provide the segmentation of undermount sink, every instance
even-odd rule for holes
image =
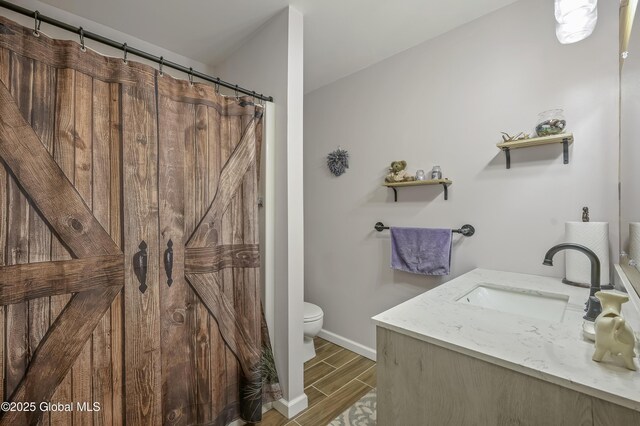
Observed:
[[[484,283],[476,286],[470,291],[456,300],[459,302],[469,304],[485,308],[512,314],[520,315],[557,322],[561,322],[570,296],[565,295],[545,292],[493,285],[488,283]]]

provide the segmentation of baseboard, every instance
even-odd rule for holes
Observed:
[[[304,410],[308,407],[308,400],[307,396],[304,392],[303,394],[289,401],[282,399],[277,400],[272,403],[274,408],[284,416],[288,418],[288,419],[292,418]]]
[[[336,344],[374,361],[376,361],[376,352],[374,349],[370,348],[339,335],[329,331],[323,329],[319,332],[318,336],[332,343]]]

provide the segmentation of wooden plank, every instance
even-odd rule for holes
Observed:
[[[58,69],[56,76],[56,107],[54,142],[54,160],[68,179],[73,182],[75,171],[74,159],[75,155],[74,143],[75,125],[75,104],[74,100],[75,84],[75,71],[68,69]],[[53,395],[52,400],[65,404],[72,402],[71,381],[71,373],[70,370]],[[53,324],[70,299],[70,294],[50,297],[50,324]],[[52,238],[51,253],[51,261],[71,259],[71,255],[58,238]],[[65,411],[56,411],[49,414],[51,424],[72,424],[72,413]]]
[[[51,156],[53,153],[53,144],[54,134],[56,74],[55,70],[38,62],[34,62],[34,71],[33,103],[32,118],[32,126],[41,142]],[[29,213],[29,262],[44,262],[50,260],[51,252],[51,232],[37,211],[32,206]],[[29,346],[30,354],[34,353],[49,327],[50,321],[50,301],[49,296],[29,301]],[[49,425],[49,416],[45,415],[42,420],[43,425]],[[8,280],[0,279],[5,285]],[[3,284],[2,292],[7,290]],[[1,276],[4,271],[0,271]]]
[[[184,214],[185,222],[184,227],[185,236],[191,235],[194,231],[197,221],[195,210],[195,107],[191,104],[183,104],[181,107],[181,122],[183,126],[184,156],[185,160],[184,179],[184,189],[185,209]]]
[[[196,127],[195,106],[191,104],[177,103],[180,135],[178,140],[183,146],[184,169],[183,173],[184,203],[184,228],[182,240],[194,230],[197,221],[195,209],[195,166],[196,158],[195,143]],[[201,403],[199,384],[201,376],[207,373],[207,367],[202,364],[202,359],[198,356],[201,352],[197,324],[197,317],[201,302],[189,288],[189,295],[193,303],[189,344],[194,357],[194,367],[193,378],[195,390],[195,416],[198,423],[207,422],[199,417]]]
[[[203,247],[207,246],[210,238],[217,240],[216,232],[213,227],[216,223],[216,219],[223,214],[242,183],[243,177],[250,165],[255,162],[255,126],[253,122],[245,131],[240,141],[222,170],[218,184],[216,194],[212,203],[207,212],[188,241],[187,247]]]
[[[25,121],[11,95],[4,86],[0,86],[0,155],[51,226],[77,257],[88,257],[109,254],[116,254],[120,251],[106,232],[95,219],[88,208],[62,171],[55,163],[40,142],[30,125]]]
[[[367,358],[361,356],[341,367],[333,373],[327,375],[313,385],[323,393],[330,395],[376,364]]]
[[[8,176],[4,164],[0,168],[0,211],[4,220],[0,220],[0,266],[6,265],[8,254],[6,251],[7,247],[7,232],[8,224],[6,219],[8,216],[7,206],[8,182]],[[7,351],[5,347],[6,338],[5,333],[5,307],[0,305],[0,396],[5,402],[7,398],[5,394],[5,355]],[[0,83],[6,86],[9,86],[10,70],[10,55],[8,50],[0,48]]]
[[[122,281],[124,277],[123,266],[123,254],[90,258],[14,265],[0,268],[0,305],[16,304],[35,299],[96,289],[105,287],[122,285]]]
[[[111,95],[109,104],[110,110],[110,196],[110,234],[117,246],[122,247],[123,233],[121,196],[122,192],[122,143],[121,110],[120,104],[121,98],[121,88],[119,84],[111,83],[110,88]],[[121,292],[116,297],[111,307],[111,360],[113,397],[112,401],[113,422],[114,426],[124,424],[124,349],[123,345],[124,339],[124,306],[123,293]]]
[[[564,138],[568,139],[569,144],[573,143],[574,139],[572,133],[566,133],[562,134],[554,135],[542,137],[537,137],[526,139],[519,140],[515,141],[504,142],[496,144],[497,147],[502,149],[507,148],[512,149],[523,148],[541,145],[563,143]]]
[[[225,394],[226,392],[226,407],[235,405],[239,408],[240,392],[240,381],[241,369],[238,359],[231,348],[225,345],[226,383]],[[220,138],[220,155],[221,165],[227,164],[233,152],[236,141],[233,141],[234,135],[232,131],[232,118],[227,115],[225,109],[225,114],[220,117],[221,120],[220,125],[221,129]],[[225,206],[223,211],[211,223],[219,241],[218,244],[232,244],[233,239],[232,234],[232,226],[231,215],[225,214],[228,206]],[[231,306],[235,310],[233,273],[233,269],[224,269],[217,275],[223,295],[231,302]],[[215,190],[214,201],[217,194],[217,189],[222,178],[223,166],[221,166],[221,173],[217,180],[217,185]],[[225,340],[221,330],[220,329],[221,338]],[[210,245],[214,242],[209,239]]]
[[[184,136],[182,116],[183,106],[164,97],[159,97],[159,148],[159,166],[160,170],[158,186],[162,199],[159,212],[160,230],[160,267],[158,280],[160,291],[162,374],[162,391],[163,423],[169,425],[188,425],[196,423],[196,365],[192,342],[192,330],[195,320],[195,314],[193,304],[193,294],[184,277],[184,242],[185,198],[183,193],[185,168],[184,163],[185,153]],[[164,253],[168,248],[169,241],[171,241],[173,253],[172,283],[169,285],[164,262]]]
[[[259,344],[260,318],[255,316],[256,312],[254,303],[255,295],[255,283],[247,282],[247,269],[241,268],[232,268],[232,282],[225,282],[225,292],[228,291],[227,284],[231,284],[235,312],[240,322],[239,327],[247,332],[248,336],[251,340],[251,345],[261,352],[261,345]],[[247,176],[255,165],[255,157],[241,178],[241,182],[224,215],[230,217],[231,223],[231,244],[240,245],[252,240],[252,235],[245,235],[247,222],[253,222],[254,218],[245,216],[248,212],[245,203],[245,195]],[[261,394],[257,399],[247,391],[247,387],[255,385],[257,381],[262,380],[255,373],[251,374],[239,370],[240,384],[239,391],[240,413],[243,419],[254,421],[259,421],[261,414],[256,406],[261,406]],[[230,137],[231,147],[234,151],[242,139],[242,135],[250,126],[254,127],[253,150],[255,156],[255,125],[253,118],[245,121],[245,116],[229,117],[230,125]]]
[[[214,414],[210,402],[212,400],[211,393],[212,388],[211,375],[210,315],[204,303],[198,303],[195,310],[196,318],[195,331],[197,346],[196,358],[197,362],[197,391],[198,395],[197,416],[199,422],[207,422],[212,420]],[[193,165],[194,175],[193,223],[197,223],[204,215],[209,204],[208,161],[208,122],[207,107],[203,105],[195,105],[195,136]]]
[[[352,381],[331,396],[324,398],[309,409],[296,418],[296,422],[300,425],[305,426],[323,426],[328,424],[336,417],[346,410],[367,393],[371,391],[370,387],[359,381]],[[394,422],[390,423],[381,423],[378,419],[378,424],[382,425],[386,424],[393,425],[408,425],[409,423]],[[412,424],[417,425],[424,425],[424,418],[422,421]]]
[[[243,372],[247,377],[251,377],[252,373],[252,369],[260,359],[260,352],[245,329],[241,326],[241,322],[236,313],[233,305],[223,293],[221,288],[214,274],[186,274],[187,279],[191,284],[216,320],[220,329],[220,332],[227,345],[238,359]]]
[[[159,273],[158,214],[158,197],[157,164],[158,160],[155,93],[139,87],[123,86],[122,103],[123,149],[123,179],[127,189],[123,192],[124,210],[125,290],[124,294],[125,312],[125,378],[126,424],[155,425],[162,423],[162,408],[159,295],[158,282]],[[147,244],[147,289],[142,293],[133,268],[133,257],[139,251],[142,240]]]
[[[92,189],[93,213],[96,219],[105,230],[110,230],[111,194],[111,187],[110,138],[111,134],[110,121],[110,100],[111,93],[109,84],[98,80],[94,80],[92,90]],[[92,336],[93,341],[91,350],[92,364],[92,401],[100,404],[101,410],[93,413],[93,423],[97,425],[113,425],[113,387],[111,361],[111,313],[109,308],[106,313],[101,319]],[[112,173],[119,173],[119,168],[115,168]],[[122,285],[124,278],[124,272],[119,283]]]
[[[231,198],[229,208],[222,212],[224,215],[229,216],[231,223],[231,239],[230,243],[234,245],[242,245],[244,241],[244,229],[243,225],[244,219],[242,214],[243,208],[243,185],[245,176],[252,164],[251,162],[241,177],[235,193]],[[245,301],[245,297],[246,293],[243,270],[237,268],[233,268],[231,285],[233,296],[230,300],[233,300],[235,312],[240,320],[242,328],[248,331],[249,335],[253,335],[251,327],[249,325],[250,320],[246,315],[247,311]],[[243,130],[242,121],[242,117],[229,117],[230,125],[230,135],[231,149],[235,150],[239,143]],[[254,127],[253,144],[254,156],[255,154],[255,129]],[[240,389],[242,399],[243,389]]]
[[[248,320],[249,330],[255,342],[261,342],[261,322],[262,318],[259,274],[260,260],[260,255],[258,245],[259,241],[258,224],[258,179],[257,175],[259,155],[259,149],[262,142],[258,139],[261,134],[258,128],[262,122],[256,120],[256,134],[255,138],[256,162],[250,166],[245,175],[242,187],[242,206],[243,244],[248,245],[255,245],[258,252],[257,259],[257,268],[243,267],[242,271],[245,290],[245,316]],[[246,116],[242,116],[242,127],[245,128],[250,124],[250,119]]]
[[[6,343],[7,347],[6,362],[6,389],[8,395],[13,392],[25,373],[30,356],[29,352],[28,329],[28,307],[26,303],[14,304],[6,307]],[[8,229],[7,240],[8,264],[19,264],[28,262],[29,234],[29,217],[30,209],[27,199],[20,189],[14,177],[9,181],[8,190]],[[12,103],[14,113],[18,119],[24,122],[31,119],[33,74],[33,62],[12,52],[10,57],[11,65],[10,93],[5,87],[1,85],[0,90],[8,96]],[[37,147],[46,152],[46,150],[36,138]],[[0,115],[0,122],[5,118]]]
[[[263,152],[262,152],[264,141],[264,107],[256,108],[256,168],[257,188],[262,188],[261,184],[262,174],[263,173],[262,156]]]
[[[92,109],[93,101],[93,83],[92,78],[85,74],[76,71],[74,99],[75,103],[75,132],[74,137],[75,159],[75,171],[74,186],[89,209],[93,210],[92,176],[93,172],[93,127],[92,123],[93,117]],[[73,397],[76,402],[93,402],[92,395],[92,351],[93,341],[92,336],[87,340],[72,369],[72,389]],[[73,410],[72,415],[73,425],[92,425],[93,412],[82,410]],[[104,227],[93,217],[94,221],[104,231]],[[111,238],[108,237],[114,249],[117,249]]]
[[[212,318],[209,319],[209,332],[211,356],[210,371],[210,384],[211,410],[216,417],[224,411],[227,399],[226,388],[227,390],[227,373],[226,356],[227,352],[237,366],[237,362],[226,346],[222,337],[216,321]],[[221,117],[219,111],[213,108],[209,107],[207,116],[208,120],[208,139],[209,143],[208,150],[208,176],[207,206],[211,203],[215,194],[220,175],[221,165]]]
[[[433,180],[418,181],[400,182],[390,183],[386,182],[382,185],[388,187],[400,187],[411,186],[432,185],[436,185],[445,184],[449,185],[453,183],[450,179],[435,179]]]
[[[259,268],[260,264],[259,247],[257,244],[224,244],[211,247],[201,247],[187,248],[185,254],[185,272],[195,274],[217,272],[226,268]]]
[[[110,287],[75,294],[67,306],[54,323],[38,348],[23,381],[19,385],[11,400],[18,402],[43,401],[50,401],[55,389],[61,382],[82,350],[87,340],[119,291],[118,287]],[[36,424],[43,414],[37,403],[37,411],[8,411],[0,420],[0,426]]]

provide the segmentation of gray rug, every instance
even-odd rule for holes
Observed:
[[[352,406],[331,422],[329,426],[372,426],[376,425],[376,389],[373,389]]]

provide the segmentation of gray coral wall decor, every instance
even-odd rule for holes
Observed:
[[[327,164],[330,172],[336,176],[339,176],[343,174],[349,166],[348,163],[349,153],[345,150],[338,148],[336,151],[330,152],[327,156]]]

